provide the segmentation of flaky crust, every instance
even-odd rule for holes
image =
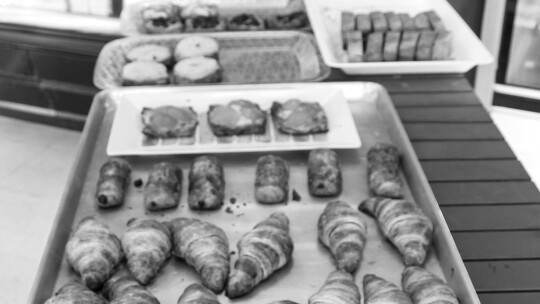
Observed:
[[[394,284],[389,282],[386,280],[372,274],[368,274],[364,276],[363,283],[364,296],[365,300],[364,304],[413,304],[411,300],[406,293]]]
[[[330,274],[324,284],[317,293],[310,297],[309,304],[361,304],[361,295],[354,281],[354,277],[348,272],[337,270]]]

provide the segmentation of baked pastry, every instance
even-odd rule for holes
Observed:
[[[277,102],[272,103],[271,112],[273,117],[279,131],[286,134],[295,135],[303,135],[320,133],[324,133],[328,132],[328,122],[326,114],[324,110],[318,102],[304,102],[297,99],[291,99],[282,104]]]
[[[44,304],[73,304],[77,303],[92,304],[106,304],[107,302],[103,298],[99,296],[83,285],[77,282],[73,281],[65,284],[56,291],[52,297],[47,300]]]
[[[416,27],[413,18],[407,13],[399,13],[398,16],[400,19],[402,23],[403,32],[404,31],[412,31],[416,30]]]
[[[185,21],[186,27],[186,31],[191,32],[224,31],[226,27],[226,23],[224,19],[220,17],[217,6],[213,5],[207,5],[195,3],[187,6],[183,9],[181,14]]]
[[[427,15],[432,29],[436,31],[445,31],[446,29],[442,20],[438,14],[433,10],[430,10],[426,12],[426,16]]]
[[[199,284],[194,283],[187,287],[179,298],[177,304],[197,304],[201,303],[208,304],[220,304],[220,303],[216,295],[212,291],[205,287]]]
[[[367,34],[371,32],[372,30],[372,25],[370,16],[367,14],[357,14],[355,18],[356,18],[356,30],[361,32],[363,34]]]
[[[123,66],[121,76],[123,85],[127,86],[150,85],[161,85],[169,83],[169,75],[167,71],[167,67],[163,64],[157,62],[151,61],[135,61],[126,64]]]
[[[364,304],[413,304],[411,300],[407,294],[394,284],[384,279],[379,277],[372,274],[366,274],[363,279],[363,287],[365,300]]]
[[[208,112],[208,121],[214,135],[219,136],[245,135],[248,134],[264,134],[266,130],[266,122],[267,116],[265,112],[256,104],[247,100],[238,99],[240,100],[234,100],[225,105],[213,105]]]
[[[347,58],[349,62],[362,62],[364,58],[363,45],[363,35],[361,31],[352,31],[345,34],[345,47]]]
[[[305,12],[301,11],[296,11],[298,12],[293,12],[289,14],[277,15],[270,16],[266,18],[266,25],[268,29],[300,29],[305,28],[309,26],[309,20]]]
[[[229,262],[230,258],[228,238],[223,230],[212,223],[196,219],[188,218],[175,218],[168,223],[173,236],[173,255],[184,260],[198,272],[201,277],[202,284],[214,292],[219,293],[224,290],[229,272]]]
[[[146,33],[174,33],[181,32],[184,26],[183,25],[180,14],[181,10],[180,7],[168,1],[156,1],[154,2],[145,4],[141,11],[142,24]]]
[[[131,62],[136,61],[153,61],[168,65],[172,62],[172,53],[170,48],[165,46],[154,44],[147,44],[135,47],[129,51],[126,55],[126,59]]]
[[[192,35],[179,41],[175,48],[174,55],[175,59],[179,61],[186,58],[197,57],[208,57],[218,59],[219,55],[219,46],[218,42],[214,39],[210,37],[197,35]]]
[[[416,30],[420,31],[431,30],[431,27],[427,13],[423,12],[416,15],[413,19],[415,26]]]
[[[161,106],[154,108],[143,108],[141,115],[143,126],[142,133],[151,138],[173,138],[192,137],[196,130],[198,123],[197,113],[190,107]]]
[[[392,31],[390,32],[386,32],[385,35],[385,40],[383,50],[383,60],[386,61],[397,61],[398,57],[400,40],[401,38],[401,32],[399,31]]]
[[[232,17],[228,19],[227,24],[227,29],[235,31],[251,31],[264,30],[265,26],[264,20],[260,17],[256,15],[252,14],[243,13]]]
[[[389,27],[388,28],[388,23],[386,18],[382,12],[378,11],[375,11],[370,13],[370,17],[373,25],[373,31],[376,32],[381,32],[383,33],[387,31]]]
[[[190,57],[192,58],[187,58],[180,61],[174,66],[173,75],[175,83],[180,84],[207,83],[211,83],[220,82],[222,78],[222,69],[216,59],[204,57]]]
[[[367,40],[365,55],[365,62],[379,62],[383,60],[383,54],[384,36],[384,32],[374,32],[369,34]]]
[[[368,181],[369,189],[377,196],[396,198],[402,198],[404,194],[403,186],[403,182],[399,174],[399,152],[397,148],[390,144],[380,143],[371,147],[367,153],[368,171]]]
[[[310,194],[314,196],[321,197],[336,196],[340,194],[342,190],[342,176],[340,162],[337,153],[328,149],[317,149],[311,151],[309,155],[307,167],[308,167],[308,186]]]
[[[367,237],[367,223],[361,214],[347,203],[342,201],[334,201],[327,204],[323,212],[320,216],[317,224],[319,240],[330,250],[334,258],[337,269],[345,271],[353,274],[360,266]]]
[[[189,190],[188,203],[190,208],[194,210],[212,210],[220,208],[223,204],[225,188],[224,170],[220,160],[216,157],[203,155],[195,158],[192,163],[189,173]]]
[[[401,41],[399,47],[398,61],[413,61],[415,57],[418,40],[420,36],[420,33],[415,31],[406,31],[402,33]]]
[[[66,245],[66,253],[67,261],[75,271],[81,275],[83,284],[87,287],[93,290],[99,289],[107,280],[112,274],[114,269],[120,264],[124,257],[121,247],[120,241],[112,231],[106,225],[101,223],[90,217],[86,217],[81,220],[70,237]]]
[[[289,165],[284,159],[278,156],[271,155],[267,155],[259,158],[257,162],[255,184],[255,197],[258,202],[265,204],[271,204],[282,203],[286,201],[288,197],[289,184]]]
[[[431,245],[433,237],[433,225],[431,221],[415,203],[406,200],[377,197],[372,197],[361,202],[358,208],[376,218],[379,226],[386,238],[397,248],[401,255],[405,265],[423,265],[426,259],[427,253]]]
[[[101,208],[109,208],[118,206],[123,204],[126,191],[130,181],[131,167],[127,161],[119,158],[111,158],[102,165],[99,172],[99,176],[97,184],[95,197],[97,206]]]
[[[451,56],[452,48],[452,34],[447,31],[439,31],[433,45],[432,54],[432,60],[449,60]]]
[[[421,32],[416,51],[416,54],[415,59],[419,61],[425,61],[432,60],[432,52],[434,44],[437,34],[437,32],[433,31],[424,31],[422,32]]]
[[[291,260],[294,247],[289,231],[289,218],[282,212],[276,212],[257,224],[254,228],[243,236],[237,244],[239,255],[234,267],[233,271],[229,278],[226,293],[229,298],[236,298],[246,294],[252,290],[262,281],[284,266]]]
[[[109,299],[111,304],[160,304],[159,300],[146,288],[138,283],[132,275],[126,269],[120,269],[106,282],[103,288],[103,294]]]
[[[128,269],[136,280],[142,285],[146,285],[154,279],[165,262],[170,256],[172,246],[171,241],[171,235],[167,226],[153,219],[132,219],[127,224],[127,229],[121,240],[123,250],[126,256]]]
[[[181,168],[173,164],[166,162],[155,164],[150,172],[144,191],[144,200],[143,202],[146,209],[150,211],[154,211],[174,208],[178,206],[181,194],[183,176]]]
[[[401,32],[403,29],[403,25],[401,20],[399,16],[396,14],[392,12],[385,12],[384,15],[387,21],[389,31],[394,31]]]
[[[427,304],[435,303],[454,304],[459,304],[459,301],[455,293],[450,286],[447,285],[443,280],[427,270],[421,267],[415,266],[411,266],[406,268],[405,268],[402,274],[402,283],[404,291],[408,294],[414,303]]]
[[[309,298],[309,304],[361,304],[361,296],[358,288],[355,282],[352,274],[338,270],[329,274],[324,284],[317,293],[316,293]]]
[[[351,32],[349,31],[354,31],[356,26],[355,21],[355,17],[353,13],[345,11],[341,11],[341,31],[342,37],[345,37],[346,33]]]
[[[274,301],[270,303],[267,304],[297,304],[299,303],[288,300],[282,300],[280,301]]]

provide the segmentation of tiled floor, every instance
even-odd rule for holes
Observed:
[[[0,278],[0,285],[5,292],[0,292],[0,303],[25,303],[31,287],[62,193],[74,156],[80,133],[21,121],[0,116],[0,201],[2,205],[0,216],[0,245],[0,267],[2,274]],[[540,132],[540,115],[526,112],[501,108],[495,108],[492,113],[493,118],[518,157],[525,166],[536,183],[540,184],[540,141],[537,136]]]

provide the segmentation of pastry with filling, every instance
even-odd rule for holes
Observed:
[[[320,133],[324,133],[328,132],[328,122],[326,114],[324,110],[318,102],[304,102],[297,99],[291,99],[282,104],[277,102],[273,103],[271,110],[272,115],[279,131],[286,134],[295,135],[303,135]]]
[[[134,48],[129,51],[126,55],[126,59],[131,62],[136,61],[153,61],[167,65],[171,63],[172,57],[172,52],[168,47],[154,44],[146,44]]]
[[[301,29],[309,26],[309,21],[307,16],[305,12],[299,11],[288,14],[271,16],[266,19],[266,25],[268,29]]]
[[[178,84],[210,83],[220,82],[222,78],[222,70],[220,65],[216,59],[205,57],[194,57],[180,60],[174,67],[173,72],[174,82]]]
[[[196,35],[192,35],[181,40],[175,47],[174,56],[177,61],[188,58],[197,57],[207,57],[211,58],[218,59],[219,47],[218,42],[214,39],[209,37]]]
[[[250,134],[264,134],[266,127],[266,114],[258,105],[247,100],[238,99],[240,100],[234,100],[225,105],[215,105],[211,106],[208,115],[208,121],[214,135],[219,136],[245,135]]]
[[[169,76],[165,65],[157,62],[151,61],[134,61],[123,66],[121,76],[123,85],[126,86],[155,85],[163,85],[169,83]]]
[[[238,15],[234,16],[228,20],[228,25],[227,23],[228,30],[241,31],[252,31],[263,30],[265,26],[263,19],[256,15],[243,13]]]
[[[141,11],[142,23],[146,33],[177,33],[182,31],[184,27],[180,15],[181,8],[171,3],[164,1],[159,1],[148,5]]]
[[[190,107],[161,106],[154,108],[143,108],[141,115],[143,126],[142,133],[151,138],[172,138],[191,137],[194,135],[198,122],[197,113]]]
[[[181,14],[185,21],[186,27],[186,31],[191,32],[198,32],[221,31],[225,31],[226,25],[224,19],[219,16],[218,10],[217,6],[213,5],[196,4],[192,4],[184,8]]]

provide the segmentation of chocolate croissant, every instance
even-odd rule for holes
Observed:
[[[144,190],[144,205],[147,210],[152,211],[174,208],[178,206],[181,194],[183,174],[181,168],[173,164],[165,162],[155,164],[149,174],[148,180]]]
[[[308,160],[308,185],[310,194],[314,196],[321,197],[336,196],[340,194],[342,190],[342,176],[340,162],[337,154],[335,151],[327,149],[315,149],[310,152]]]
[[[333,201],[328,204],[319,218],[318,223],[318,235],[321,242],[330,249],[338,269],[353,273],[357,270],[361,262],[366,241],[367,227],[365,220],[359,212],[351,207],[346,202],[340,201]]]
[[[350,273],[344,271],[338,270],[331,273],[319,291],[310,297],[309,304],[361,304],[361,296],[357,286],[355,283],[354,278]]]
[[[122,204],[124,200],[125,193],[130,181],[131,167],[127,161],[117,158],[113,158],[105,162],[100,169],[98,182],[97,185],[95,197],[97,206],[103,208],[109,208],[118,206]]]
[[[370,148],[367,154],[368,170],[368,180],[369,188],[375,196],[380,196],[396,198],[403,198],[403,183],[399,174],[399,152],[397,148],[391,144],[379,143]]]
[[[189,192],[188,201],[190,209],[199,210],[211,210],[220,208],[223,204],[224,193],[225,189],[225,183],[223,166],[217,157],[213,156],[199,156],[193,160],[189,174]]]
[[[422,265],[426,258],[427,252],[431,244],[433,236],[433,225],[431,221],[415,203],[404,200],[378,197],[374,197],[365,200],[359,204],[359,209],[368,213],[375,217],[383,233],[398,250],[401,254],[405,265]]]
[[[120,241],[112,231],[105,225],[98,222],[92,217],[83,218],[71,236],[66,246],[66,254],[68,263],[72,266],[75,271],[81,275],[84,285],[93,290],[99,289],[111,275],[115,267],[120,264],[124,256],[121,247]]]
[[[178,300],[178,304],[220,304],[220,303],[216,296],[212,291],[205,287],[199,284],[190,284],[184,291]]]
[[[226,294],[229,298],[235,298],[246,294],[256,287],[259,283],[284,266],[291,260],[294,247],[293,242],[289,233],[289,220],[283,212],[276,212],[257,224],[252,230],[244,235],[240,240],[237,245],[239,252],[239,256],[233,268],[235,268],[229,278]]]
[[[173,254],[177,257],[184,259],[190,265],[195,268],[200,275],[202,280],[202,284],[214,292],[219,293],[224,289],[227,278],[229,274],[229,246],[228,239],[224,231],[220,228],[211,223],[191,218],[176,218],[169,222],[173,237]]]
[[[123,250],[126,256],[129,270],[140,284],[145,285],[154,279],[160,269],[170,255],[172,246],[171,239],[171,233],[167,226],[153,219],[133,219],[128,222],[128,228],[121,241]]]
[[[73,281],[65,284],[50,298],[44,304],[75,304],[79,303],[90,304],[106,304],[107,302],[102,298],[83,285],[77,282]]]
[[[409,266],[402,272],[402,283],[404,290],[411,298],[415,304],[436,304],[440,303],[449,304],[459,304],[459,301],[454,291],[441,279],[425,269],[417,266]]]
[[[138,283],[132,275],[126,269],[121,269],[114,274],[105,284],[103,288],[103,292],[110,301],[110,304],[160,304],[157,298],[146,288]]]
[[[364,304],[413,304],[411,300],[408,295],[394,284],[389,282],[386,280],[372,274],[368,274],[364,276],[363,283],[363,287],[365,300]]]

